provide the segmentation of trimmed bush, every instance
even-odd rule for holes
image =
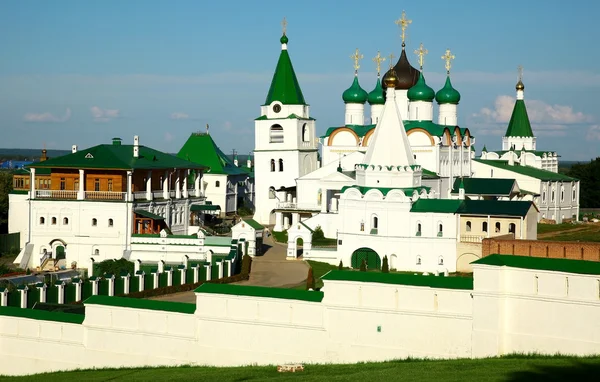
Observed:
[[[320,225],[314,229],[313,235],[312,237],[313,241],[319,241],[325,239],[324,233]]]
[[[338,270],[343,270],[344,268],[342,260],[341,259],[338,266]]]
[[[241,272],[239,272],[243,275],[249,275],[251,271],[251,268],[252,258],[248,255],[247,254],[243,256],[242,261],[241,268]]]
[[[389,273],[389,269],[388,258],[386,254],[383,259],[382,268],[382,273]]]
[[[98,275],[111,274],[115,275],[117,278],[121,273],[125,272],[133,275],[135,267],[133,262],[127,260],[122,258],[121,259],[115,260],[111,259],[103,261],[97,264]]]

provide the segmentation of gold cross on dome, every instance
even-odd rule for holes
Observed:
[[[390,60],[390,69],[394,68],[393,67],[393,61],[395,57],[392,52],[389,56]]]
[[[287,24],[288,24],[285,17],[284,17],[281,23],[282,27],[283,35],[286,35],[287,28]]]
[[[408,25],[412,23],[412,20],[407,19],[406,16],[406,12],[403,10],[401,18],[395,21],[395,24],[399,26],[401,29],[401,33],[402,45],[405,46],[405,40],[406,30],[408,27]]]
[[[360,67],[359,62],[360,60],[364,58],[364,55],[360,53],[358,48],[356,48],[355,53],[349,57],[354,61],[354,67],[356,73]]]
[[[518,68],[518,81],[522,81],[523,73],[523,66],[519,65]]]
[[[449,75],[451,67],[452,66],[451,61],[455,59],[455,56],[451,54],[451,53],[450,49],[447,49],[444,55],[440,57],[446,62],[445,67]]]
[[[414,52],[419,58],[419,62],[420,68],[422,71],[423,67],[424,61],[424,56],[428,54],[428,50],[424,48],[423,43],[421,43],[419,49],[414,51]]]
[[[381,56],[380,52],[379,50],[377,54],[373,59],[373,60],[376,64],[377,74],[379,77],[381,67],[381,63],[385,61],[386,59],[386,58]]]

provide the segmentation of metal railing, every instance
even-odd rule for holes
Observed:
[[[482,241],[486,236],[480,235],[461,235],[460,237],[460,241],[462,242],[477,243],[481,243]]]
[[[35,197],[38,198],[64,199],[77,199],[78,191],[62,190],[35,190]]]

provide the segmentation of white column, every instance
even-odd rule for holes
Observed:
[[[124,284],[124,288],[123,293],[125,294],[129,294],[130,292],[130,274],[128,274],[124,276],[120,276],[123,278]]]
[[[115,288],[115,282],[114,284],[115,277],[113,274],[111,277],[107,279],[108,283],[108,295],[110,296],[114,296]]]
[[[488,239],[490,236],[490,232],[492,228],[491,225],[491,220],[489,215],[488,214],[487,221],[487,235]]]
[[[212,272],[211,265],[209,264],[205,265],[204,266],[204,267],[206,271],[206,281],[210,281],[211,279]]]
[[[172,286],[173,284],[173,280],[172,273],[173,275],[173,270],[172,268],[168,268],[170,269],[166,270],[167,276],[167,286]]]
[[[151,200],[153,199],[152,188],[152,170],[148,171],[146,182],[146,198],[147,200]]]
[[[144,290],[145,277],[145,273],[143,271],[139,273],[136,273],[136,277],[137,276],[139,281],[138,282],[139,286],[138,291],[140,291],[140,292]]]
[[[39,291],[39,301],[40,303],[44,303],[46,302],[47,290],[46,292],[47,286],[45,283],[42,283],[41,286],[37,287],[37,288]]]
[[[35,187],[35,168],[31,168],[30,187],[30,199],[35,199],[36,188]]]
[[[184,174],[183,183],[182,196],[183,198],[187,198],[189,197],[188,192],[188,178],[190,175],[190,170],[188,169],[186,170],[184,170]]]
[[[193,270],[193,281],[194,283],[198,283],[199,281],[199,265],[197,264],[192,268]]]
[[[275,225],[273,229],[274,232],[279,232],[283,231],[283,216],[282,212],[276,212],[275,215]]]
[[[154,273],[153,274],[153,289],[157,289],[159,286],[159,274],[160,273],[156,272]]]
[[[200,197],[201,195],[200,180],[201,182],[201,174],[199,170],[195,170],[194,186],[195,192],[195,197]]]
[[[327,189],[323,189],[322,191],[321,200],[321,211],[322,213],[326,213],[327,211],[327,207],[328,191]]]
[[[181,170],[176,170],[175,190],[175,197],[176,199],[180,199],[181,197]]]
[[[21,299],[20,304],[20,308],[25,309],[27,308],[27,301],[28,287],[24,285],[23,289],[19,289]]]
[[[290,220],[289,216],[284,216],[283,219],[283,226],[284,230],[285,230],[289,229],[290,225]]]
[[[78,200],[84,200],[85,198],[85,186],[84,188],[85,180],[84,171],[83,169],[79,169],[79,187],[77,197]]]
[[[82,287],[82,280],[80,279],[75,280],[77,281],[73,281],[73,282],[75,286],[75,301],[81,301],[82,299],[82,290],[81,285]]]
[[[90,281],[92,284],[92,295],[98,295],[98,290],[99,278],[94,278],[96,279],[90,279]]]
[[[162,273],[166,270],[164,270],[164,265],[165,265],[164,261],[160,260],[159,262],[158,260],[158,273]]]
[[[163,198],[165,199],[169,199],[169,170],[165,171],[163,181]]]
[[[520,239],[523,239],[523,225],[524,219],[522,216],[520,219]]]
[[[223,278],[223,261],[219,261],[217,264],[218,268],[218,277],[219,279]]]
[[[300,219],[300,217],[299,213],[292,213],[292,226],[299,223]]]
[[[132,184],[132,179],[133,171],[127,171],[127,195],[126,199],[127,201],[131,201],[133,200],[132,193],[133,189]]]
[[[184,285],[186,281],[186,268],[183,268],[179,270],[180,272],[180,285]]]
[[[0,291],[0,306],[4,306],[3,307],[7,306],[8,302],[8,289],[5,288],[4,290]]]
[[[64,282],[63,282],[54,285],[58,288],[58,304],[64,304]]]

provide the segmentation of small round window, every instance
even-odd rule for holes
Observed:
[[[281,105],[277,104],[276,103],[273,107],[273,111],[276,113],[279,113],[281,110]]]

